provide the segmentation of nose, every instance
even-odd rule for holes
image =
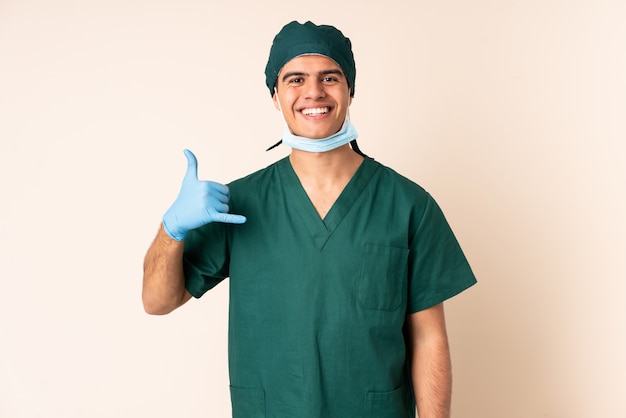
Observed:
[[[313,99],[317,99],[325,97],[325,93],[324,86],[321,80],[312,79],[307,83],[306,94],[306,98]]]

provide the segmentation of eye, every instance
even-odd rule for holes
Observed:
[[[338,82],[338,79],[336,77],[330,76],[326,76],[328,77],[325,77],[321,80],[325,83],[333,83]]]
[[[301,84],[303,82],[303,78],[301,77],[294,77],[288,80],[289,85],[290,84]]]

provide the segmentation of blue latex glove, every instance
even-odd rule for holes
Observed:
[[[228,202],[230,197],[228,187],[219,183],[198,180],[197,171],[197,161],[195,155],[187,149],[183,151],[188,161],[187,169],[180,192],[176,200],[163,216],[163,223],[165,232],[176,241],[180,241],[184,239],[188,231],[195,229],[212,222],[216,222],[240,224],[246,222],[246,217],[239,215],[229,214]]]

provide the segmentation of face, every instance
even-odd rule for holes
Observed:
[[[319,55],[305,55],[294,58],[286,63],[279,74],[273,99],[277,109],[281,110],[288,125],[293,134],[312,139],[321,139],[332,135],[338,132],[344,123],[351,100],[347,80],[338,64],[330,58]]]

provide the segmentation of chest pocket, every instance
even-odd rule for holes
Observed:
[[[404,248],[384,246],[368,243],[365,247],[357,290],[357,296],[360,306],[365,309],[391,311],[395,310],[401,305],[403,298],[403,291],[406,287],[407,279],[407,263],[409,250]]]

